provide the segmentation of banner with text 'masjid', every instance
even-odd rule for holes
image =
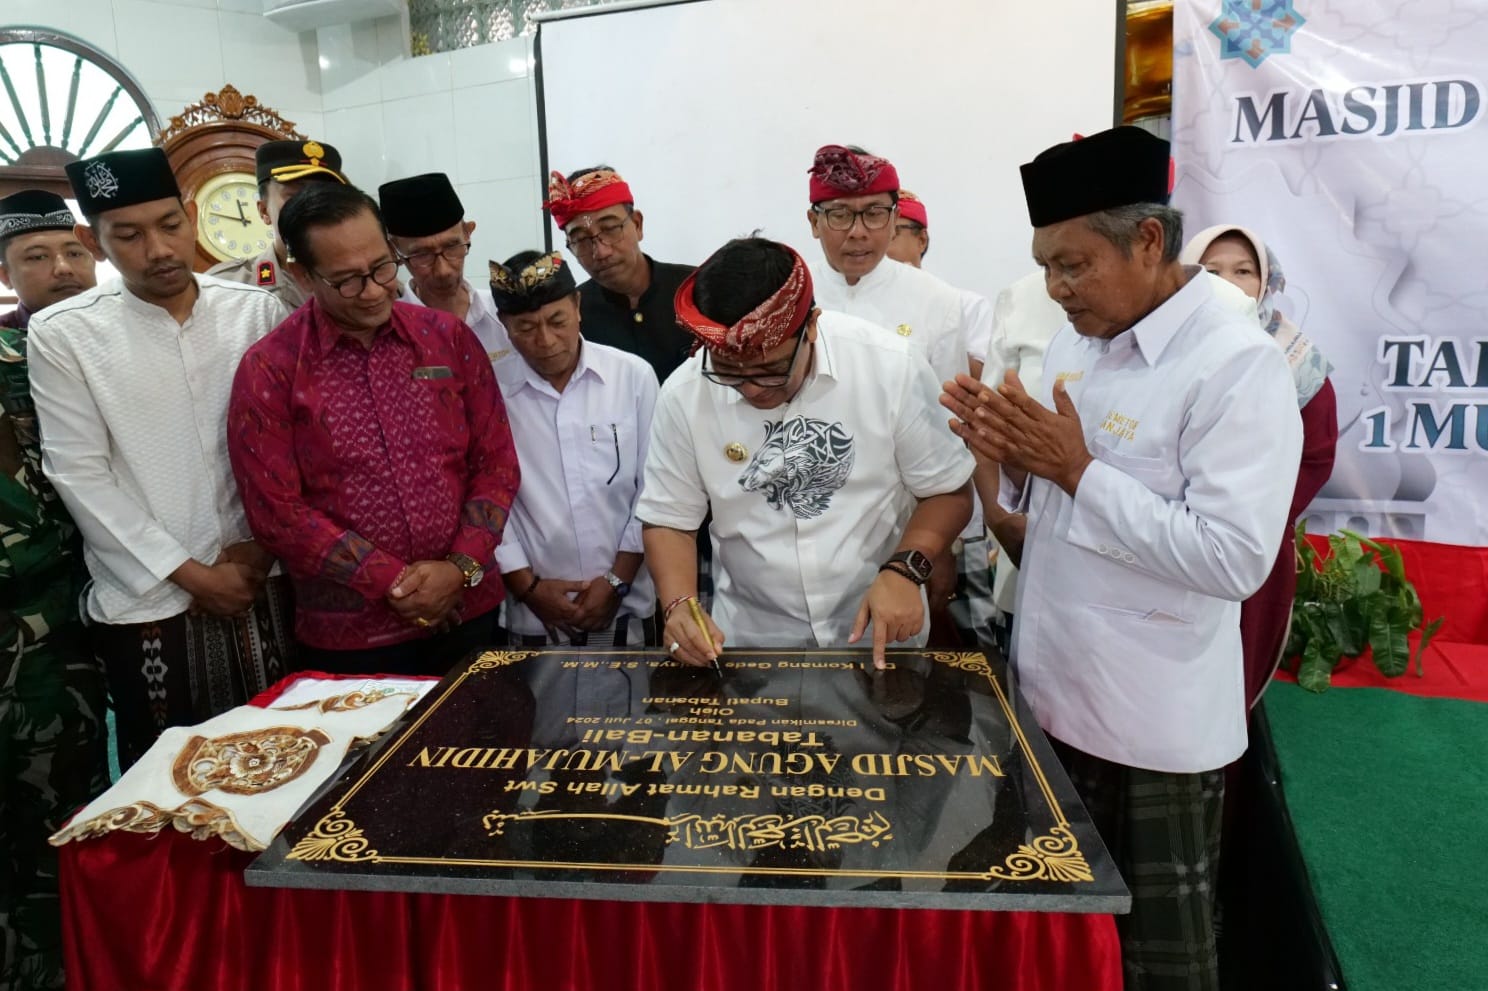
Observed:
[[[1373,534],[1463,544],[1488,544],[1488,180],[1488,130],[1483,53],[1488,50],[1488,0],[1430,0],[1406,5],[1382,0],[1179,0],[1175,3],[1173,142],[1178,176],[1174,197],[1190,234],[1214,224],[1232,223],[1253,229],[1272,248],[1288,280],[1283,308],[1326,353],[1338,399],[1340,439],[1333,477],[1306,515],[1314,533],[1349,528]]]

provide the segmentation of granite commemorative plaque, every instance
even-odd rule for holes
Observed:
[[[1106,912],[1127,911],[1129,894],[1048,745],[999,662],[980,653],[891,651],[888,670],[874,672],[867,651],[728,651],[722,671],[682,667],[656,652],[486,651],[463,662],[392,730],[310,802],[246,873],[250,885],[641,900]]]

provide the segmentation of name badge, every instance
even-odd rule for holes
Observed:
[[[452,370],[446,366],[422,366],[414,369],[412,375],[414,380],[431,380],[452,378]]]

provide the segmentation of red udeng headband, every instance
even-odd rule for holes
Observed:
[[[899,194],[898,211],[901,219],[912,221],[928,229],[928,218],[927,211],[922,201],[912,192],[901,189]]]
[[[714,353],[734,358],[767,352],[787,338],[804,323],[813,303],[813,283],[806,265],[798,254],[789,248],[793,258],[792,271],[780,289],[733,325],[727,326],[712,320],[697,309],[693,297],[696,273],[689,275],[679,288],[674,301],[678,323],[696,337],[698,343]]]
[[[842,145],[828,145],[818,149],[810,171],[810,202],[814,204],[833,199],[887,192],[897,192],[900,187],[899,177],[895,168],[888,160],[874,155],[856,153]]]
[[[572,184],[568,183],[560,172],[552,172],[548,190],[549,198],[545,205],[560,228],[565,228],[572,219],[581,214],[607,208],[614,205],[634,202],[630,188],[618,174],[609,170],[600,170],[582,175]]]

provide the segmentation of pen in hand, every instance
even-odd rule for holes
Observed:
[[[700,631],[713,653],[712,662],[715,670],[718,674],[722,674],[720,663],[717,654],[717,647],[709,631],[700,603],[694,598],[689,598],[687,602],[691,613]]]

